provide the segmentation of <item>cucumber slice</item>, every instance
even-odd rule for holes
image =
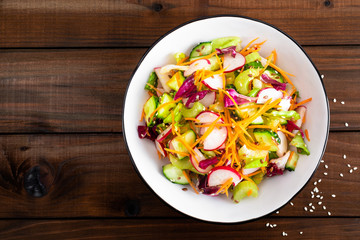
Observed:
[[[182,112],[181,114],[183,106],[183,104],[182,103],[178,103],[173,111],[174,113],[174,119],[176,123],[180,122],[180,121],[182,118]],[[165,123],[172,123],[172,114],[170,114],[162,121]]]
[[[158,97],[154,96],[151,96],[144,105],[144,109],[145,119],[147,126],[151,127],[152,126],[153,126],[155,121],[153,121],[157,113],[155,113],[150,119],[150,115],[155,111],[159,104],[159,100]]]
[[[286,162],[285,168],[290,171],[295,171],[295,167],[296,168],[299,157],[299,155],[295,152],[293,152],[292,157],[288,159],[287,164]]]
[[[258,190],[257,185],[253,182],[245,180],[245,181],[240,182],[235,188],[233,192],[233,199],[236,203],[240,202],[241,199],[248,196],[257,197],[258,195]]]
[[[189,157],[186,157],[182,159],[177,158],[177,157],[172,154],[169,154],[169,159],[172,164],[176,167],[182,170],[189,170],[195,173],[200,174],[194,167],[190,161]]]
[[[262,117],[260,116],[258,117],[251,122],[250,124],[255,125],[260,125],[264,124],[264,121]]]
[[[239,74],[236,78],[234,82],[234,85],[239,93],[244,95],[248,95],[250,91],[250,84],[253,79],[258,76],[259,72],[257,69],[250,68],[250,69],[245,70]]]
[[[158,83],[158,78],[155,72],[152,72],[149,76],[147,83],[148,84],[146,84],[144,89],[149,91],[155,95],[156,95],[156,91],[152,88],[148,85],[150,85],[156,88]]]
[[[200,43],[192,49],[191,53],[190,54],[190,59],[188,60],[192,60],[198,57],[209,55],[212,51],[212,47],[211,42],[203,42],[201,43]]]
[[[282,83],[284,82],[284,78],[283,77],[278,71],[271,67],[267,67],[265,71],[262,73],[268,75],[270,78],[279,82]]]
[[[171,111],[176,105],[175,103],[161,107],[157,112],[157,117],[161,119],[165,119],[166,117],[170,115]],[[173,101],[173,99],[168,93],[164,93],[164,94],[160,96],[160,105],[165,103]]]
[[[254,159],[263,159],[267,156],[268,152],[269,151],[263,150],[252,150],[246,147],[246,145],[243,145],[239,150],[238,152],[240,159],[245,160],[246,163],[248,163],[252,161]]]
[[[310,153],[308,149],[307,150],[307,146],[304,141],[304,140],[301,135],[299,131],[295,136],[290,143],[290,145],[295,146],[297,149],[298,153],[306,155],[310,155]]]
[[[278,149],[277,144],[278,146],[278,136],[277,139],[273,132],[272,134],[270,131],[269,131],[265,129],[255,129],[254,132],[254,136],[258,143],[262,146],[269,147],[269,151],[277,151]],[[276,132],[275,134],[277,135]]]
[[[196,135],[194,131],[192,130],[188,130],[183,134],[174,138],[170,143],[172,148],[176,151],[185,153],[189,153],[187,148],[186,148],[182,142],[183,141],[190,146],[195,143],[196,137]],[[180,154],[176,154],[179,159],[182,159],[187,156],[185,156]],[[181,137],[181,141],[180,139]]]
[[[181,185],[189,184],[186,178],[183,174],[182,170],[176,167],[172,164],[171,163],[164,166],[163,167],[163,173],[166,178],[172,182],[178,184],[183,184]]]

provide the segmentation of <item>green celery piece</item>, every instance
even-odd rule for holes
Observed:
[[[310,155],[310,151],[308,150],[303,138],[302,137],[299,131],[295,136],[290,143],[290,145],[295,146],[297,149],[299,154],[308,155]]]
[[[245,60],[246,60],[245,62],[246,64],[257,61],[261,61],[261,57],[258,52],[253,52],[245,56]]]
[[[255,88],[251,90],[248,95],[250,97],[256,97],[258,93],[261,89],[257,88]]]
[[[183,116],[186,118],[194,118],[201,112],[205,110],[205,106],[199,102],[195,102],[193,106],[189,109],[185,107],[183,107],[181,111]]]
[[[180,121],[182,118],[182,112],[183,104],[179,102],[176,106],[174,110],[173,109],[174,113],[174,119],[175,123],[181,122]],[[165,123],[172,123],[172,115],[171,113],[162,121]]]
[[[216,51],[217,47],[219,49],[221,49],[232,46],[236,46],[240,44],[241,43],[241,39],[238,37],[221,37],[223,38],[218,38],[211,41],[212,47],[212,52]]]
[[[300,115],[295,111],[294,110],[288,111],[277,111],[275,110],[268,113],[265,113],[264,116],[268,117],[281,118],[287,120],[296,120],[300,119]]]
[[[248,95],[250,91],[250,84],[253,79],[258,76],[259,72],[259,70],[251,68],[246,70],[245,70],[239,74],[236,78],[234,82],[234,86],[236,87],[237,92],[244,95]]]
[[[236,203],[240,202],[241,199],[248,196],[257,197],[258,195],[258,190],[257,185],[253,182],[245,180],[236,185],[233,192],[233,199]]]
[[[265,167],[269,164],[265,161],[263,160],[265,159],[257,159],[253,160],[245,165],[244,168],[245,169],[257,168],[264,167]]]
[[[181,52],[178,52],[174,54],[174,56],[176,60],[177,64],[178,63],[185,58],[186,58],[186,55],[185,54]]]

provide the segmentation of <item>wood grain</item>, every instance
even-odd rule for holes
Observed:
[[[149,46],[162,35],[173,28],[185,22],[199,17],[212,16],[222,14],[237,14],[265,21],[281,29],[289,34],[302,44],[313,45],[359,44],[360,34],[360,5],[359,1],[348,0],[338,1],[313,0],[299,1],[269,1],[261,2],[254,0],[243,1],[219,0],[186,1],[166,0],[159,1],[149,0],[122,0],[118,1],[106,0],[102,1],[74,0],[55,1],[41,0],[2,0],[0,4],[0,47],[5,48],[80,47],[120,47]]]
[[[0,235],[7,240],[23,240],[36,238],[37,240],[59,238],[72,240],[101,239],[184,239],[238,239],[244,236],[248,239],[279,239],[283,238],[283,232],[287,233],[287,238],[292,239],[322,239],[326,240],[349,239],[357,239],[360,233],[359,226],[360,222],[359,218],[292,218],[279,218],[275,219],[264,218],[257,221],[240,224],[223,225],[207,223],[190,219],[106,219],[84,220],[0,220]],[[276,227],[266,227],[267,223],[274,225],[276,223]]]
[[[145,184],[136,173],[131,163],[121,134],[87,134],[53,135],[3,135],[0,139],[1,152],[0,157],[0,203],[0,218],[58,218],[91,217],[179,217],[183,216],[160,200]],[[356,191],[360,176],[360,169],[350,174],[348,164],[359,167],[358,161],[360,136],[358,133],[336,132],[330,134],[327,151],[324,157],[325,162],[321,164],[312,179],[300,193],[292,200],[293,206],[288,204],[280,210],[279,214],[273,213],[274,217],[294,216],[299,217],[327,216],[329,211],[334,216],[360,216],[360,208],[358,204],[353,204],[360,201],[360,194]],[[39,166],[47,173],[42,180],[48,186],[48,194],[41,198],[34,198],[28,195],[23,187],[24,174],[34,166]],[[325,197],[321,200],[317,198],[312,199],[310,192],[314,190],[313,182],[322,179],[317,185],[320,195]],[[316,208],[313,213],[303,210],[311,202]],[[342,159],[344,154],[348,155],[346,159]],[[343,177],[339,177],[339,173],[343,173]],[[336,199],[330,196],[336,194]],[[324,172],[329,173],[325,177]],[[321,209],[325,205],[327,209]],[[317,204],[321,201],[322,205]],[[328,166],[327,170],[324,164]]]
[[[94,49],[34,50],[0,50],[0,131],[4,133],[78,132],[121,132],[122,107],[124,94],[132,72],[146,50],[147,49]],[[360,47],[338,47],[306,47],[305,49],[316,64],[321,74],[324,74],[324,84],[330,100],[331,118],[331,130],[360,130],[360,117],[359,113],[360,98],[359,94],[360,86],[358,79],[360,67]],[[344,125],[346,121],[350,125],[346,129]],[[337,99],[336,104],[331,100]],[[346,104],[341,104],[342,100]]]

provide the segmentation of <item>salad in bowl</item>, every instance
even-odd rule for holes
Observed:
[[[232,192],[232,199],[237,203],[247,196],[257,197],[260,183],[264,177],[272,177],[282,175],[284,171],[295,171],[300,154],[311,155],[305,142],[310,140],[307,129],[301,129],[306,119],[306,105],[311,99],[300,100],[300,93],[288,76],[293,75],[276,66],[277,54],[274,49],[268,57],[258,54],[265,41],[259,42],[257,38],[242,47],[241,38],[236,36],[218,38],[195,45],[188,55],[180,51],[173,56],[177,63],[154,68],[144,87],[149,96],[142,108],[141,123],[138,127],[138,137],[153,141],[163,165],[162,170],[165,178],[176,184],[190,185],[195,193],[216,196],[223,194],[227,196]]]

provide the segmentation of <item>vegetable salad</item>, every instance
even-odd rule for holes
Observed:
[[[188,55],[180,52],[174,55],[176,63],[154,68],[145,86],[149,96],[142,110],[142,124],[138,126],[139,137],[152,140],[160,158],[163,159],[163,175],[174,184],[189,184],[196,193],[206,194],[215,196],[224,194],[228,197],[231,192],[233,201],[238,202],[245,197],[257,197],[259,189],[258,185],[266,177],[281,176],[285,170],[294,171],[300,154],[310,155],[305,140],[310,141],[308,131],[301,128],[306,119],[306,105],[312,98],[299,101],[300,94],[290,79],[291,74],[284,71],[276,65],[277,55],[275,50],[268,56],[261,56],[259,52],[265,41],[259,42],[256,38],[241,48],[241,39],[237,37],[224,37],[197,44]]]

